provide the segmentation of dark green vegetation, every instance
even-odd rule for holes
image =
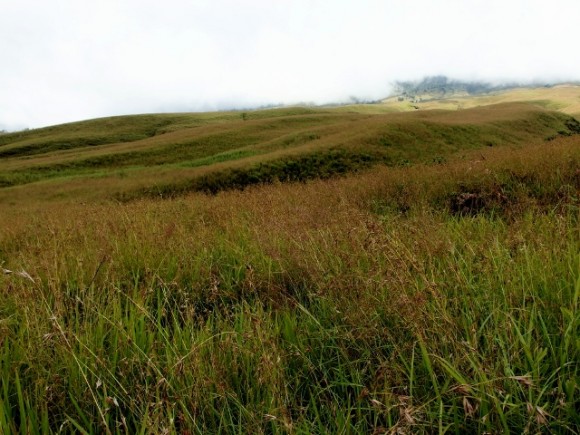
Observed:
[[[0,159],[1,176],[8,186],[0,189],[0,295],[0,433],[533,433],[580,433],[580,138],[572,117],[523,104],[511,104],[454,112],[441,111],[380,115],[301,109],[225,114],[143,116],[92,121],[10,136],[0,150],[14,150]],[[77,148],[43,151],[42,143],[76,143]],[[87,145],[92,136],[106,138],[102,144]],[[147,137],[123,143],[131,135]]]

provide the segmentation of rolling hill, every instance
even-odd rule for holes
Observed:
[[[580,433],[580,124],[575,118],[577,89],[557,87],[445,98],[428,102],[388,101],[378,104],[195,114],[157,114],[104,118],[0,136],[0,434],[115,433],[203,434],[208,433],[301,434],[320,433]]]
[[[442,92],[437,89],[420,89],[405,95],[395,95],[383,100],[379,106],[384,110],[405,111],[439,109],[448,110],[457,110],[493,104],[516,102],[528,102],[552,110],[557,110],[575,116],[580,116],[580,86],[576,84],[561,84],[552,86],[532,87],[483,88],[480,92],[471,94],[465,90],[466,85],[459,88],[453,87]],[[405,93],[409,91],[401,90]]]
[[[470,108],[462,111],[414,110],[407,113],[403,103],[388,101],[382,104],[331,108],[289,108],[243,112],[224,112],[200,114],[152,114],[99,119],[1,135],[0,140],[0,201],[17,201],[19,197],[42,199],[59,198],[80,198],[128,200],[144,196],[171,196],[191,191],[215,192],[230,188],[243,188],[251,184],[276,181],[300,181],[359,171],[378,164],[393,166],[444,161],[461,151],[499,145],[519,146],[579,132],[578,122],[569,114],[577,109],[567,87],[546,90],[517,90],[458,101],[444,99],[420,104],[429,109],[453,106]]]

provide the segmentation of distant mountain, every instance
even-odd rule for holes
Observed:
[[[417,96],[429,95],[435,97],[449,96],[455,94],[462,94],[475,95],[527,86],[531,86],[530,84],[526,85],[515,83],[508,83],[500,85],[494,85],[489,83],[476,81],[464,81],[451,79],[445,76],[429,76],[420,81],[399,81],[395,83],[395,88],[394,95],[398,95],[413,98]],[[544,86],[549,87],[554,84],[542,83],[534,83],[533,86],[538,87]]]

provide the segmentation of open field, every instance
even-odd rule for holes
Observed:
[[[0,136],[0,266],[6,271],[0,275],[0,433],[401,433],[580,433],[580,124],[567,114],[533,104],[512,102],[460,111],[415,111],[411,113],[372,113],[377,108],[287,109],[241,113],[150,115],[106,119]]]

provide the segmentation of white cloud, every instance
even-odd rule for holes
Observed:
[[[0,127],[38,126],[106,115],[179,110],[202,110],[276,103],[347,101],[350,96],[377,99],[388,93],[390,82],[440,73],[462,79],[529,81],[580,79],[580,59],[575,55],[580,2],[569,0],[542,1],[536,0],[451,0],[443,2],[424,0],[396,1],[279,0],[265,1],[203,0],[197,1],[175,0],[103,0],[96,2],[73,0],[4,0],[0,6]]]

